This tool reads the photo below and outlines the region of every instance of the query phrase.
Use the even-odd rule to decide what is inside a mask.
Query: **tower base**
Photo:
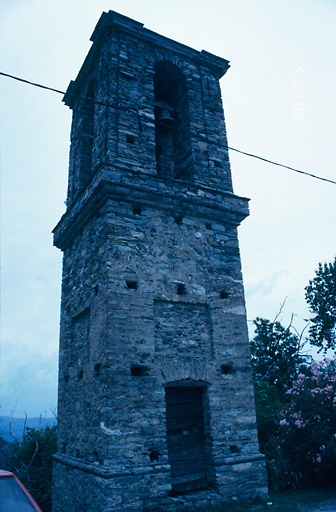
[[[258,456],[235,464],[227,463],[218,468],[217,477],[217,485],[209,488],[178,495],[171,491],[170,465],[154,464],[149,467],[140,467],[112,469],[105,466],[90,463],[71,457],[56,454],[54,464],[53,506],[52,512],[93,512],[99,511],[106,512],[176,512],[203,506],[208,508],[235,499],[250,500],[257,497],[266,499],[268,494],[266,473],[264,460]]]

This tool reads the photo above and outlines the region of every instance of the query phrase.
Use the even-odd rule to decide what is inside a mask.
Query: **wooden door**
[[[173,386],[171,387],[166,387],[166,410],[167,432],[169,462],[171,467],[172,485],[173,492],[182,493],[207,487],[206,470],[205,443],[203,412],[203,399],[204,387],[188,386]]]

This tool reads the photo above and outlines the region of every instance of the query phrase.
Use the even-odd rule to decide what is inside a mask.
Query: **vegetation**
[[[52,457],[56,449],[56,443],[57,433],[56,426],[51,427],[47,426],[39,429],[27,427],[26,432],[24,433],[22,442],[16,441],[12,444],[1,439],[0,448],[1,468],[11,471],[15,473],[31,494],[44,512],[51,512],[51,491],[52,469]]]
[[[255,329],[255,336],[250,343],[251,357],[251,362],[255,379],[259,382],[263,382],[268,384],[276,389],[281,397],[290,386],[292,382],[301,366],[305,363],[306,359],[301,353],[302,342],[300,336],[292,332],[290,327],[286,328],[278,321],[270,322],[269,320],[257,317],[254,321]]]
[[[325,352],[329,349],[336,349],[336,256],[334,261],[329,263],[319,263],[318,269],[316,270],[314,279],[309,281],[309,285],[305,288],[306,294],[306,299],[310,310],[314,315],[311,319],[311,325],[309,331],[310,336],[309,340],[311,344],[318,347]]]
[[[281,484],[281,487],[306,486],[319,486],[335,484],[336,478],[336,355],[332,360],[326,359],[320,362],[313,362],[307,375],[300,373],[294,382],[292,388],[287,391],[289,402],[281,414],[280,429],[277,439],[276,451],[270,465],[273,474]]]
[[[280,322],[257,318],[254,322],[256,329],[254,339],[250,342],[251,350],[252,369],[254,378],[258,432],[261,452],[265,453],[270,487],[274,490],[284,490],[288,488],[318,486],[335,484],[336,480],[336,357],[318,362],[309,362],[302,352],[302,337],[291,328],[284,328]],[[306,289],[307,300],[316,316],[312,317],[308,341],[324,350],[335,346],[336,308],[335,263],[320,265],[314,278]]]

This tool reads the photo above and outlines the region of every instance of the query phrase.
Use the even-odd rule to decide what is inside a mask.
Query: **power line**
[[[105,102],[98,101],[90,98],[80,96],[54,88],[50,87],[37,83],[12,75],[5,73],[0,71],[0,75],[7,77],[26,84],[60,94],[64,95],[66,94],[74,98],[90,102],[102,106],[109,108],[113,106],[112,104]],[[336,185],[336,181],[326,178],[289,166],[273,161],[257,155],[253,154],[228,146],[225,147],[232,151],[234,151],[243,155],[263,161],[272,165],[278,166],[301,174],[310,177]],[[125,107],[127,111],[128,110],[134,110],[140,115],[136,109],[132,109]]]
[[[5,73],[0,71],[0,75],[13,79],[17,81],[43,89],[51,91],[60,94],[65,95],[66,93],[67,92],[63,91],[37,83],[15,76]],[[99,102],[95,100],[93,100],[89,98],[77,96],[69,93],[67,93],[71,96],[75,98],[90,102],[104,106],[111,106],[103,102]]]
[[[335,181],[319,176],[288,166],[283,164],[278,163],[268,159],[252,154],[233,148],[228,146],[228,149],[250,157],[258,159],[267,163],[285,168],[304,175],[317,179],[328,182],[336,185],[336,181]]]

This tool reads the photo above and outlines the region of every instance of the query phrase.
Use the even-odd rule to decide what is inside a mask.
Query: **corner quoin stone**
[[[177,511],[200,504],[215,504],[234,496],[246,498],[267,494],[266,468],[258,447],[245,306],[237,228],[248,213],[248,199],[233,194],[225,124],[219,81],[229,67],[228,61],[204,51],[199,52],[144,28],[142,24],[110,10],[102,15],[91,37],[93,44],[75,81],[71,82],[63,100],[73,111],[66,213],[54,229],[54,244],[63,251],[63,264],[59,362],[58,445],[53,474],[53,512],[96,511]]]

